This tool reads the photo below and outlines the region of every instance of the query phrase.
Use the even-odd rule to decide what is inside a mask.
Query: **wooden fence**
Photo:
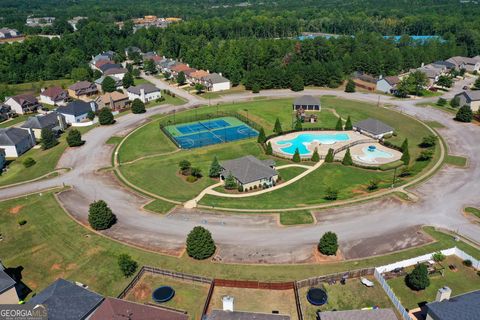
[[[295,285],[299,288],[311,287],[320,285],[322,283],[327,283],[331,281],[339,281],[343,278],[358,278],[363,276],[372,275],[374,274],[375,268],[367,268],[365,269],[359,269],[351,271],[320,276],[297,281]]]
[[[226,287],[242,288],[255,289],[280,290],[294,290],[294,282],[283,282],[279,283],[275,282],[261,282],[257,281],[239,280],[233,280],[215,279],[214,282],[215,286]]]

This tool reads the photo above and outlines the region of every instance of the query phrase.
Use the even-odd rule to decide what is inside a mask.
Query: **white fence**
[[[389,272],[397,268],[406,267],[414,265],[418,263],[427,262],[425,261],[431,260],[434,253],[431,253],[405,260],[404,260],[387,265],[386,265],[379,267],[375,268],[381,273]],[[456,255],[456,249],[459,250],[455,247],[449,249],[441,250],[442,254],[448,256],[452,255]]]
[[[381,274],[377,269],[375,269],[374,276],[380,284],[387,295],[392,302],[395,307],[404,320],[411,320],[411,319],[408,313],[394,293],[386,281]]]

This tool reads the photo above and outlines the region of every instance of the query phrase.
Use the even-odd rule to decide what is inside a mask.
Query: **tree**
[[[445,106],[447,104],[447,100],[443,98],[439,98],[436,103],[437,106]]]
[[[23,166],[26,168],[28,168],[36,164],[36,162],[33,158],[29,157],[27,157],[23,162]]]
[[[90,77],[89,70],[85,68],[79,67],[81,68],[75,68],[71,70],[70,76],[72,80],[76,81],[80,81],[89,80]]]
[[[303,78],[299,75],[297,74],[292,78],[291,85],[291,90],[295,92],[302,91],[304,90],[304,82]]]
[[[184,85],[186,83],[186,79],[185,75],[183,71],[182,71],[178,73],[177,78],[177,80],[176,78],[178,84],[180,85]]]
[[[410,159],[409,150],[407,147],[402,153],[401,159],[400,159],[404,164],[404,165],[408,166],[410,162]]]
[[[456,108],[460,106],[460,97],[456,96],[450,100],[450,105],[452,108]]]
[[[195,89],[197,93],[198,94],[202,93],[204,91],[205,87],[204,85],[200,83],[196,83],[195,85]]]
[[[134,274],[138,267],[138,265],[136,261],[132,259],[130,255],[126,254],[122,254],[118,256],[118,264],[120,269],[122,273],[126,278]]]
[[[156,66],[154,61],[151,59],[147,59],[149,60],[144,61],[144,71],[148,74],[153,74],[157,72]]]
[[[88,220],[91,227],[96,230],[104,230],[110,228],[116,221],[116,217],[108,206],[105,201],[99,200],[90,204],[89,211]]]
[[[324,199],[332,201],[337,199],[338,197],[338,190],[335,189],[331,187],[327,187],[325,191]]]
[[[134,86],[134,78],[132,74],[133,73],[127,72],[124,76],[122,80],[122,84],[125,89],[130,88],[128,87]]]
[[[409,287],[413,290],[417,291],[426,289],[430,284],[430,281],[428,275],[428,269],[426,265],[424,264],[417,264],[410,274],[407,275],[405,280],[408,287]]]
[[[347,83],[345,88],[345,92],[350,93],[352,93],[356,91],[356,87],[355,82],[351,79],[349,79]]]
[[[329,149],[325,158],[325,162],[328,163],[332,163],[334,160],[334,150],[333,148],[329,148]]]
[[[186,245],[187,252],[189,256],[197,260],[202,260],[206,259],[210,257],[215,253],[216,247],[214,241],[210,232],[206,229],[200,226],[195,226],[192,230],[187,236]]]
[[[258,143],[264,143],[266,141],[266,137],[265,132],[262,126],[259,131],[259,134],[257,140]]]
[[[436,145],[437,137],[433,135],[430,135],[423,138],[421,143],[418,145],[423,148],[427,148],[432,147]]]
[[[480,77],[477,77],[476,81],[475,81],[472,89],[475,90],[480,90]]]
[[[426,161],[430,160],[433,156],[433,150],[431,149],[427,149],[422,151],[421,152],[417,159],[419,161]]]
[[[252,85],[252,93],[259,93],[260,91],[260,85],[257,83],[256,83]]]
[[[295,122],[295,128],[293,128],[297,131],[301,131],[302,129],[302,124],[300,119],[298,117],[297,120]]]
[[[342,161],[342,164],[345,165],[349,166],[353,165],[353,161],[351,155],[350,150],[348,147],[347,150]]]
[[[422,95],[423,90],[428,84],[428,80],[424,72],[419,71],[415,71],[400,81],[397,86],[397,96],[401,97],[405,97],[409,94],[417,95],[418,96]]]
[[[131,108],[132,112],[132,113],[137,114],[144,113],[146,112],[145,105],[140,99],[137,98],[133,100]]]
[[[436,262],[440,262],[446,259],[446,256],[440,251],[433,253],[432,255],[432,259]]]
[[[268,155],[272,155],[273,153],[273,149],[271,143],[272,142],[268,142],[266,148],[266,154]]]
[[[191,167],[191,163],[187,160],[184,159],[179,162],[179,168],[183,175],[188,175],[190,171]]]
[[[106,77],[105,77],[102,83],[102,91],[105,92],[112,92],[116,90],[116,83],[114,79],[108,76]]]
[[[438,78],[437,85],[442,87],[449,88],[453,85],[453,81],[451,77],[450,76],[442,75]]]
[[[344,130],[353,130],[353,127],[350,116],[348,116],[345,124]]]
[[[298,148],[296,148],[293,156],[292,161],[297,163],[301,162],[301,159],[300,154]]]
[[[91,110],[87,113],[87,118],[91,121],[93,121],[95,117],[95,113]]]
[[[110,109],[106,107],[103,107],[99,112],[98,117],[100,125],[110,125],[114,123],[115,122],[114,117]]]
[[[409,142],[408,144],[408,138],[405,138],[403,142],[402,143],[401,147],[401,151],[404,152],[407,150],[408,150],[409,144],[408,146]]]
[[[279,135],[283,132],[281,124],[279,118],[277,117],[275,122],[273,132]]]
[[[340,131],[344,130],[343,129],[343,123],[341,117],[339,117],[336,124],[335,130]]]
[[[83,145],[86,142],[82,140],[80,131],[76,129],[73,129],[69,131],[66,139],[67,142],[70,147],[75,147]]]
[[[219,177],[222,170],[222,169],[216,156],[215,156],[211,164],[209,171],[209,177],[213,178],[217,178]]]
[[[330,231],[325,233],[324,233],[320,240],[318,244],[318,248],[319,252],[325,255],[335,255],[338,250],[339,245],[338,244],[338,239],[336,234]]]
[[[196,178],[197,178],[197,179],[202,177],[202,172],[200,168],[196,167],[192,167],[190,170],[190,175]]]
[[[458,111],[454,119],[457,121],[461,122],[465,122],[467,123],[472,121],[473,119],[473,113],[469,105],[463,105]]]
[[[136,78],[139,78],[141,74],[140,70],[138,68],[134,68],[132,71],[132,75]]]
[[[320,160],[320,158],[317,147],[314,150],[313,155],[312,153],[311,161],[314,162],[319,162]]]
[[[51,128],[45,128],[41,130],[41,145],[43,150],[46,150],[51,148],[57,145],[58,143],[57,137]]]
[[[225,189],[229,190],[233,190],[237,188],[237,183],[235,179],[231,173],[230,171],[229,173],[225,179],[225,181],[224,185]]]

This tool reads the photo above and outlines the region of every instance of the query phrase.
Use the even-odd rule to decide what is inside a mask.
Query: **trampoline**
[[[162,303],[170,301],[174,296],[175,292],[173,288],[169,286],[161,286],[153,291],[152,295],[152,299],[156,302],[158,303]]]
[[[310,288],[308,292],[307,293],[307,299],[312,305],[319,306],[326,304],[328,299],[327,294],[323,289],[319,288]]]

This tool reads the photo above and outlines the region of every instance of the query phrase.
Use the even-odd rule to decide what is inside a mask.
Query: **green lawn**
[[[49,80],[34,82],[15,84],[8,85],[8,88],[12,90],[16,94],[28,93],[37,94],[41,92],[41,88],[46,88],[52,86],[59,86],[63,88],[66,88],[75,82],[70,79],[58,79],[56,80]]]
[[[467,162],[467,158],[461,156],[447,155],[445,158],[445,163],[452,165],[461,167],[465,167]]]
[[[5,121],[0,123],[0,128],[5,128],[9,127],[14,126],[27,120],[31,115],[30,114],[28,115],[19,115],[18,117],[9,119],[10,120]]]
[[[288,265],[241,265],[214,263],[207,261],[197,261],[187,257],[177,258],[161,255],[126,246],[98,235],[74,222],[60,207],[51,193],[43,193],[6,201],[0,202],[0,232],[4,238],[2,242],[2,263],[8,267],[23,266],[22,279],[34,292],[38,292],[59,277],[84,283],[99,294],[117,296],[132,279],[123,277],[117,265],[118,254],[128,253],[141,265],[148,265],[175,271],[227,279],[249,279],[267,281],[287,281],[355,269],[382,265],[455,246],[475,257],[480,259],[480,251],[462,242],[456,242],[452,236],[435,231],[431,227],[424,230],[439,241],[438,242],[388,255],[361,260],[320,264]],[[27,220],[27,224],[20,228],[16,222],[21,219]]]
[[[134,78],[134,85],[147,84],[152,84],[153,86],[153,83],[152,83],[146,79],[140,77],[138,78]]]
[[[112,144],[116,145],[120,143],[123,139],[123,137],[113,136],[109,138],[106,142],[106,144]]]
[[[246,92],[245,88],[243,85],[239,85],[235,87],[233,87],[229,90],[222,91],[218,92],[205,92],[199,95],[202,97],[206,99],[215,99],[220,97],[224,95],[233,94],[243,93]]]
[[[164,214],[170,211],[175,205],[173,204],[162,200],[156,199],[148,204],[144,207],[145,209],[150,211],[162,214]]]
[[[480,218],[480,209],[479,209],[472,207],[466,207],[465,210],[465,212],[469,213],[477,217],[478,218]]]
[[[302,211],[293,211],[281,212],[280,215],[280,223],[283,225],[291,225],[306,224],[310,224],[314,222],[313,216],[312,215],[309,211],[305,211],[301,210]]]
[[[442,124],[436,121],[425,121],[426,124],[435,129],[441,129],[446,127]]]
[[[300,167],[288,167],[286,168],[276,170],[278,171],[282,181],[287,181],[297,176],[308,169]]]
[[[407,287],[405,283],[405,277],[399,277],[386,281],[390,286],[396,295],[405,307],[409,309],[413,309],[418,307],[420,303],[434,301],[438,289],[444,286],[449,286],[452,290],[452,296],[480,289],[480,276],[477,275],[473,268],[466,267],[462,264],[462,260],[454,256],[449,256],[446,260],[440,263],[445,267],[445,273],[443,278],[439,273],[430,276],[430,286],[424,290],[418,291],[414,291]],[[447,267],[451,264],[453,264],[457,267],[457,271],[452,271]],[[410,273],[413,267],[410,267],[405,270]],[[438,264],[436,264],[437,269],[442,267]]]

